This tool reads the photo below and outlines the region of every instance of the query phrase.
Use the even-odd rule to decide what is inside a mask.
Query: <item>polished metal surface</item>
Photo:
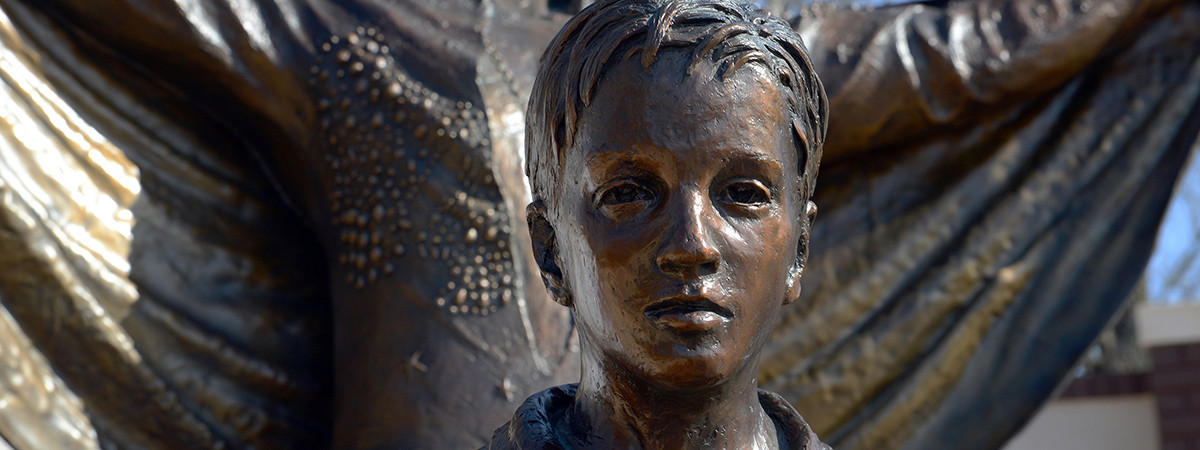
[[[128,255],[133,217],[129,209],[140,190],[137,169],[105,137],[82,119],[45,78],[35,62],[39,56],[18,34],[7,15],[0,10],[0,121],[0,200],[3,204],[5,244],[14,245],[14,236],[52,270],[50,274],[97,323],[99,331],[115,337],[123,335],[115,325],[138,296],[128,277]],[[79,398],[65,384],[7,310],[0,311],[0,403],[0,433],[8,444],[18,448],[98,448],[97,436]],[[9,277],[25,275],[20,265],[5,265]],[[6,246],[9,256],[15,250]]]

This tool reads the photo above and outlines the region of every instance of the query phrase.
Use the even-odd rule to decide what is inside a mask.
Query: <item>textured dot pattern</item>
[[[478,104],[441,97],[398,65],[394,49],[380,30],[361,26],[345,36],[332,36],[320,46],[308,81],[317,98],[317,117],[326,150],[326,160],[334,175],[329,213],[340,240],[337,263],[346,269],[344,282],[362,290],[384,277],[402,275],[403,268],[423,265],[439,276],[433,282],[440,286],[431,298],[438,307],[455,314],[488,314],[511,302],[514,270],[509,246],[510,221],[491,168],[491,152],[484,115]]]

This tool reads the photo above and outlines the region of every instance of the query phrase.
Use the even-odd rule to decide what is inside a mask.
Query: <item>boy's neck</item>
[[[751,367],[716,386],[693,390],[675,390],[649,385],[636,376],[611,367],[591,367],[585,360],[583,370],[584,374],[571,407],[566,416],[568,434],[579,437],[585,441],[572,443],[584,448],[700,449],[711,448],[777,449],[778,441],[775,426],[762,408],[757,392],[756,367]]]

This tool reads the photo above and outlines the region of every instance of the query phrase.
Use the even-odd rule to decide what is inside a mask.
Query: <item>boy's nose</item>
[[[702,194],[694,193],[683,197],[675,209],[676,214],[669,218],[675,224],[667,232],[668,234],[656,257],[657,266],[664,274],[680,280],[688,280],[717,272],[720,264],[720,251],[711,237],[710,225],[714,212]]]

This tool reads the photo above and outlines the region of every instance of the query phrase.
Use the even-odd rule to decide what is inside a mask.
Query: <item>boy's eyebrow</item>
[[[607,164],[612,162],[612,160],[648,160],[652,158],[643,151],[638,149],[626,147],[616,147],[606,144],[604,144],[593,150],[591,155],[588,156],[585,164],[589,167],[593,167],[598,164]]]
[[[650,161],[656,159],[642,149],[626,147],[616,147],[605,144],[594,150],[584,163],[590,169],[595,169],[599,165],[611,164],[616,161],[622,162],[633,161],[631,162]],[[733,162],[749,163],[760,166],[766,169],[782,169],[782,163],[769,153],[756,150],[750,150],[735,146],[723,150],[732,159],[739,160]]]
[[[730,149],[726,150],[729,155],[742,159],[771,164],[775,165],[779,165],[778,159],[767,153],[759,151],[750,151],[737,147],[731,147]]]
[[[756,151],[748,151],[741,149],[736,149],[729,152],[729,158],[728,163],[732,166],[736,166],[745,169],[752,169],[770,174],[781,174],[785,172],[783,162],[776,158],[772,155]]]

